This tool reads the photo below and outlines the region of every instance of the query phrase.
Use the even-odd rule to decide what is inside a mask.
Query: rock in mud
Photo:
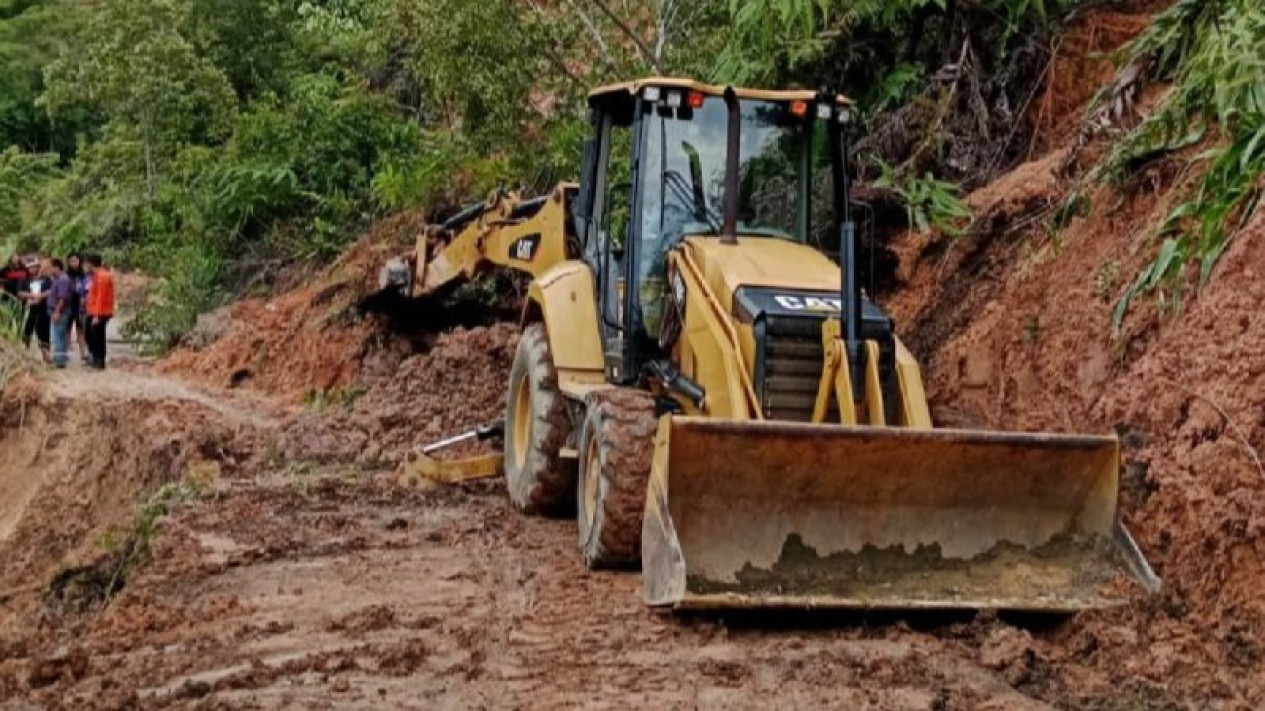
[[[1001,627],[989,634],[980,649],[979,660],[981,665],[994,670],[1004,670],[1017,663],[1025,663],[1034,653],[1034,642],[1031,634],[1024,630],[1011,627]]]
[[[35,659],[28,676],[28,683],[31,688],[42,688],[60,682],[73,682],[83,677],[88,670],[89,656],[79,647],[70,646],[57,648],[51,655]]]

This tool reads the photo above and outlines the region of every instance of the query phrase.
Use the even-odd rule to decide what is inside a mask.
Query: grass
[[[1126,48],[1125,59],[1130,66],[1147,65],[1155,79],[1172,83],[1172,88],[1151,115],[1115,145],[1102,174],[1118,182],[1149,163],[1201,142],[1212,145],[1193,160],[1205,171],[1201,180],[1168,215],[1154,236],[1161,241],[1155,255],[1116,305],[1112,327],[1118,332],[1135,297],[1156,293],[1162,311],[1179,308],[1192,265],[1198,265],[1197,285],[1206,284],[1233,237],[1260,206],[1265,173],[1265,37],[1265,7],[1257,0],[1180,0],[1156,17],[1150,28]]]
[[[151,558],[153,547],[159,532],[159,522],[181,503],[201,497],[213,483],[214,478],[201,469],[176,481],[164,484],[137,503],[132,519],[125,526],[107,532],[99,542],[106,554],[92,564],[63,569],[50,582],[47,595],[50,609],[60,613],[73,612],[82,613],[103,609],[125,586],[132,575]]]
[[[303,401],[304,407],[310,411],[321,412],[334,408],[345,410],[349,410],[353,408],[357,400],[367,392],[362,388],[349,388],[337,387],[323,390],[313,389],[309,390],[304,394]]]
[[[0,291],[0,389],[4,388],[15,378],[24,373],[34,372],[39,366],[39,360],[23,345],[22,336],[27,306],[6,292]]]

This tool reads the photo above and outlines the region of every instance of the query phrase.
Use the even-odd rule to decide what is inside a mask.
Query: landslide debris
[[[246,298],[202,318],[183,344],[159,363],[158,372],[223,388],[249,387],[296,402],[305,395],[347,387],[356,380],[362,368],[386,370],[394,366],[409,351],[407,343],[384,330],[376,316],[360,308],[361,303],[378,288],[377,268],[391,254],[410,242],[422,225],[421,215],[406,212],[376,225],[330,266],[278,296]]]
[[[1265,320],[1258,305],[1265,299],[1265,210],[1259,210],[1235,237],[1205,286],[1189,286],[1181,310],[1160,310],[1154,301],[1137,304],[1126,328],[1117,333],[1111,324],[1115,304],[1153,252],[1149,237],[1170,211],[1184,175],[1160,165],[1150,189],[1121,194],[1108,186],[1090,186],[1083,212],[1052,230],[1049,215],[1068,197],[1071,183],[1059,177],[1065,154],[1056,150],[1027,164],[969,197],[979,211],[976,229],[955,243],[908,234],[897,241],[905,287],[891,302],[903,334],[921,360],[929,395],[935,404],[964,413],[996,430],[1118,433],[1123,447],[1122,502],[1124,519],[1165,584],[1163,593],[1127,608],[1078,616],[1050,633],[1035,636],[1031,647],[1042,673],[1018,687],[1037,698],[1072,708],[1252,708],[1265,694],[1265,603],[1259,593],[1265,582],[1265,476],[1258,454],[1265,448]]]
[[[483,425],[503,416],[509,371],[520,334],[516,325],[503,323],[487,327],[461,328],[438,336],[430,350],[405,357],[390,371],[366,375],[344,389],[307,402],[307,411],[286,433],[285,453],[292,459],[324,462],[351,461],[378,466],[394,466],[401,462],[409,450]],[[494,443],[464,445],[444,452],[444,456],[459,456],[496,447]]]

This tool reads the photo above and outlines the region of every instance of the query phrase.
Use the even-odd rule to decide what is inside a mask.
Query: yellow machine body
[[[618,283],[619,298],[639,298],[645,313],[666,313],[679,322],[666,358],[707,396],[701,400],[652,382],[651,387],[677,411],[660,417],[644,511],[641,554],[646,602],[679,609],[722,609],[747,607],[974,608],[1073,611],[1122,603],[1135,587],[1156,590],[1160,584],[1120,522],[1118,500],[1119,447],[1115,438],[934,429],[917,362],[888,326],[879,336],[861,332],[862,377],[851,375],[842,322],[840,266],[805,242],[739,233],[735,243],[696,233],[667,249],[665,278],[644,281],[632,295]],[[529,314],[545,323],[559,391],[576,404],[594,390],[614,387],[604,351],[597,268],[579,256],[567,198],[578,186],[566,183],[530,205],[515,194],[494,195],[475,217],[438,240],[434,234],[420,236],[408,281],[409,294],[423,295],[485,268],[506,267],[532,275]],[[679,80],[652,80],[602,89],[594,95],[639,94],[646,86],[683,87],[719,97],[723,89]],[[776,343],[765,333],[767,309],[781,310],[796,339]],[[809,101],[811,92],[745,92],[737,95],[773,101]]]
[[[932,429],[919,369],[904,345],[895,340],[896,407],[887,408],[879,381],[877,342],[866,341],[866,399],[855,404],[838,319],[821,319],[821,361],[808,422],[769,421],[751,383],[755,346],[751,326],[735,318],[731,296],[744,286],[773,286],[807,292],[840,291],[838,267],[809,247],[774,239],[745,238],[735,247],[691,237],[672,262],[687,294],[679,356],[683,371],[704,386],[710,396],[702,411],[682,401],[690,416],[665,416],[660,422],[644,518],[642,563],[646,602],[686,609],[752,607],[932,608],[1000,608],[1042,611],[1074,611],[1123,603],[1131,593],[1127,580],[1153,590],[1159,583],[1118,519],[1119,449],[1115,438]],[[833,309],[831,301],[804,301],[803,308]]]

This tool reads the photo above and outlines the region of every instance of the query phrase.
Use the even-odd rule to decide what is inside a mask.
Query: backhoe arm
[[[574,251],[568,204],[577,189],[575,184],[563,183],[548,195],[532,199],[523,199],[518,193],[497,191],[486,202],[466,209],[443,224],[429,226],[418,235],[413,255],[391,260],[384,268],[379,282],[383,289],[396,288],[411,297],[425,296],[494,267],[505,267],[535,276],[563,261]]]

